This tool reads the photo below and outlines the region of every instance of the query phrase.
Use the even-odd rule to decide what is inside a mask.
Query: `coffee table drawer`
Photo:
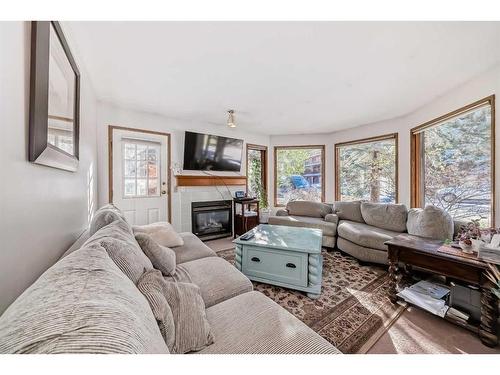
[[[308,282],[307,278],[308,254],[288,251],[283,251],[258,247],[245,246],[243,250],[242,259],[242,272],[249,277],[253,276],[258,278],[276,281],[306,287]]]

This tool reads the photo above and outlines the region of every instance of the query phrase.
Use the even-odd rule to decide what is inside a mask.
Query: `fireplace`
[[[232,200],[225,200],[223,201],[192,202],[192,232],[202,240],[209,240],[218,238],[227,237],[232,235]]]

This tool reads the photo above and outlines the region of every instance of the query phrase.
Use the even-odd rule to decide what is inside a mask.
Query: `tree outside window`
[[[397,202],[397,133],[388,135],[342,143],[335,145],[336,171],[336,199],[341,201],[364,200],[374,202],[393,203]]]
[[[415,205],[422,206],[431,204],[446,210],[456,220],[462,221],[479,220],[482,226],[492,226],[493,208],[493,195],[492,190],[493,182],[492,159],[493,152],[492,123],[492,97],[487,101],[466,107],[453,115],[439,121],[412,130],[412,146],[416,148],[414,154],[417,161],[416,176],[412,176],[420,188],[413,192],[419,195],[414,201]]]

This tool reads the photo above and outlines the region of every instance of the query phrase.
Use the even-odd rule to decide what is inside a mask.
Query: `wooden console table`
[[[498,301],[491,291],[493,284],[484,276],[488,265],[481,260],[462,257],[437,251],[444,243],[443,242],[405,234],[401,234],[386,242],[388,248],[389,270],[391,281],[390,299],[394,304],[397,300],[397,293],[398,283],[402,276],[399,269],[399,263],[404,263],[410,267],[414,266],[422,268],[434,273],[442,275],[471,284],[479,286],[481,291],[481,317],[479,326],[468,322],[462,326],[477,333],[483,343],[488,346],[493,347],[498,344],[497,324],[498,314]]]

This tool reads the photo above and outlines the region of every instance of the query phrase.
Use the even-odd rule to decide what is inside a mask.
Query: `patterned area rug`
[[[272,299],[305,323],[344,353],[364,353],[369,349],[403,312],[405,307],[391,304],[388,298],[389,277],[384,268],[370,265],[360,265],[356,259],[336,251],[327,252],[323,249],[323,272],[322,293],[320,298],[316,300],[311,299],[301,292],[261,283],[254,282],[254,288]],[[219,256],[234,264],[234,249],[217,252]]]

